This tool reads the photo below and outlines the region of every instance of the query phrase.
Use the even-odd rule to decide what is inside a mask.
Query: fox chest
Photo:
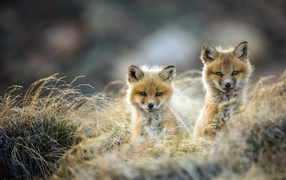
[[[213,119],[212,123],[214,124],[216,129],[220,129],[223,125],[223,124],[231,119],[234,115],[238,113],[239,105],[238,103],[233,103],[231,104],[225,103],[225,105],[217,105],[215,109],[216,109],[214,113]]]
[[[146,135],[150,137],[151,139],[164,136],[165,134],[165,128],[167,127],[164,127],[164,117],[160,115],[156,114],[155,114],[152,116],[146,117],[143,121],[143,129],[141,134],[142,136],[146,136]]]

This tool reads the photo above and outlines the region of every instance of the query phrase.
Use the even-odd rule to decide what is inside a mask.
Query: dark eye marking
[[[214,73],[218,76],[222,76],[224,75],[220,72],[219,72]]]
[[[139,92],[138,94],[142,96],[146,96],[146,92]]]
[[[240,72],[237,71],[234,71],[233,70],[232,75],[236,75]]]
[[[157,96],[162,96],[163,93],[161,92],[156,92],[155,96],[156,96],[159,97]]]

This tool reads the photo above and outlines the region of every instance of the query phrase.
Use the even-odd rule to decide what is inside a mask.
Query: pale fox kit
[[[171,65],[163,68],[152,68],[144,67],[140,68],[132,65],[128,68],[127,77],[127,82],[128,86],[127,95],[127,99],[132,108],[132,115],[131,130],[132,138],[140,138],[144,140],[150,140],[156,138],[161,138],[168,134],[169,135],[176,135],[178,132],[176,118],[169,106],[169,102],[171,98],[173,93],[172,82],[176,74],[176,70],[174,66]]]
[[[242,42],[237,47],[228,49],[215,48],[209,45],[205,45],[202,49],[200,57],[204,65],[202,78],[206,93],[204,106],[200,115],[196,122],[194,130],[194,135],[195,137],[207,135],[214,136],[219,129],[221,129],[224,124],[236,114],[240,112],[246,102],[246,85],[248,84],[252,69],[248,57],[248,42]]]

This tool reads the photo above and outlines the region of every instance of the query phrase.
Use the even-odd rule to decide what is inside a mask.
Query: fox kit
[[[202,49],[200,57],[204,65],[202,78],[206,93],[204,106],[200,115],[196,122],[194,130],[194,136],[196,137],[205,135],[214,136],[217,130],[221,129],[225,122],[232,118],[237,113],[241,110],[246,102],[246,86],[248,83],[252,70],[251,66],[248,59],[248,42],[242,42],[237,47],[225,50],[220,48],[215,48],[209,45],[205,45]]]
[[[164,68],[152,68],[142,67],[142,69],[133,65],[128,68],[127,77],[127,83],[129,87],[127,94],[127,99],[132,108],[132,120],[131,129],[132,137],[135,138],[141,137],[145,140],[149,140],[160,137],[163,137],[168,134],[174,135],[178,133],[177,127],[178,125],[175,118],[176,118],[169,106],[169,101],[171,98],[173,93],[172,82],[176,74],[175,66],[168,66]]]

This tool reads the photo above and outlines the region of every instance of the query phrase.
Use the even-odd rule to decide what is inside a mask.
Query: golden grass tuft
[[[192,137],[191,133],[182,138],[174,137],[170,139],[157,139],[145,144],[135,144],[130,141],[130,110],[126,102],[125,89],[109,98],[102,95],[92,96],[85,96],[70,84],[58,85],[63,79],[53,76],[45,80],[41,80],[29,90],[23,98],[12,95],[18,87],[12,88],[1,100],[1,109],[0,138],[4,139],[4,146],[0,149],[1,153],[12,154],[16,152],[21,155],[21,159],[17,154],[14,159],[4,155],[0,164],[6,163],[9,168],[0,167],[6,178],[37,177],[48,177],[52,174],[51,179],[215,179],[248,179],[265,177],[282,179],[286,177],[284,170],[286,163],[285,153],[286,145],[286,71],[273,83],[267,83],[267,78],[263,78],[249,90],[249,104],[245,107],[245,111],[229,121],[215,139],[211,140]],[[175,94],[178,115],[193,128],[194,121],[203,103],[202,85],[199,72],[189,71],[177,76],[174,85],[176,89]],[[30,169],[26,165],[28,160],[38,165]],[[15,161],[20,165],[10,167]],[[51,80],[56,83],[49,86]],[[47,150],[39,149],[46,146]],[[22,176],[16,176],[20,171]]]
[[[17,86],[13,86],[6,91],[0,102],[0,140],[1,144],[0,151],[1,156],[0,161],[0,179],[29,179],[35,177],[47,177],[51,175],[54,170],[58,167],[58,160],[71,146],[75,145],[85,138],[80,128],[83,123],[76,111],[83,109],[85,104],[93,104],[92,109],[96,109],[96,103],[103,100],[99,97],[94,96],[88,97],[82,95],[79,89],[82,85],[73,85],[76,79],[70,83],[64,82],[64,77],[58,78],[54,75],[37,81],[31,85],[24,95],[16,95],[19,91],[21,87]]]

